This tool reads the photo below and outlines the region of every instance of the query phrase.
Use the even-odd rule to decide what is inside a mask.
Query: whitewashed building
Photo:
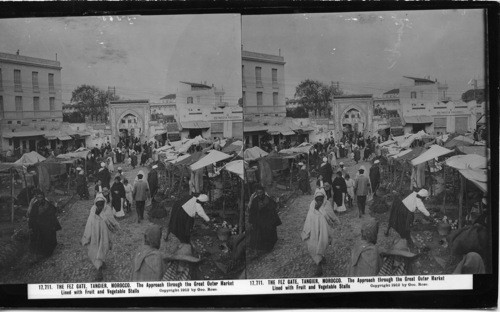
[[[61,66],[60,61],[24,56],[18,54],[0,53],[0,128],[2,135],[0,142],[1,150],[5,152],[10,149],[14,152],[19,154],[37,149],[39,144],[48,139],[43,136],[50,132],[59,130],[63,119],[62,108],[61,73]],[[60,135],[63,140],[68,137]]]

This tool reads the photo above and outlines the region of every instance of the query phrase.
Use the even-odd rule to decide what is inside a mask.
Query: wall
[[[245,93],[245,101],[244,108],[245,120],[252,120],[270,123],[281,123],[286,115],[285,88],[284,73],[284,61],[283,57],[279,56],[256,53],[246,51],[242,51],[242,60],[244,81],[243,90]],[[261,67],[261,76],[262,86],[256,86],[255,67]],[[277,69],[277,84],[272,84],[272,68]],[[262,106],[257,106],[257,92],[262,92]],[[273,105],[273,93],[278,92],[278,105]]]

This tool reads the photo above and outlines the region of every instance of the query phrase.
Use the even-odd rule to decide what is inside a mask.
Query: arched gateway
[[[113,146],[117,144],[120,136],[129,136],[138,137],[142,142],[147,139],[149,131],[150,107],[149,100],[123,100],[121,101],[111,101],[109,105],[110,115],[110,120],[112,136],[111,143]]]
[[[373,101],[371,93],[370,95],[356,95],[336,96],[333,101],[333,105],[332,110],[334,114],[334,120],[336,137],[340,139],[344,133],[354,132],[358,134],[360,133],[368,135],[372,132],[373,106]]]

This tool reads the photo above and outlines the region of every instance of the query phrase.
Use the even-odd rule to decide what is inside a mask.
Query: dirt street
[[[300,236],[310,203],[313,199],[313,195],[298,195],[292,202],[288,203],[286,208],[279,213],[283,224],[278,227],[278,240],[273,250],[269,253],[256,257],[252,255],[247,255],[247,278],[287,278],[310,277],[314,276],[315,270],[314,262],[308,253],[307,248]],[[326,262],[323,266],[323,276],[347,276],[351,253],[351,248],[360,238],[361,225],[364,218],[373,217],[378,220],[380,225],[377,245],[382,248],[389,249],[394,241],[400,236],[392,229],[387,238],[384,234],[388,224],[389,212],[381,214],[373,214],[370,210],[371,202],[367,202],[366,213],[363,218],[359,218],[356,204],[345,212],[337,215],[340,219],[341,225],[335,225],[333,244],[326,249]],[[446,251],[436,243],[432,250],[424,252],[414,266],[416,274],[443,274],[445,267],[449,270],[446,256],[441,255]],[[346,164],[348,172],[352,178],[363,164],[368,171],[371,163],[365,162],[355,164],[352,160],[340,159]],[[314,177],[311,182],[311,189],[316,189]],[[423,232],[412,231],[413,235]],[[417,249],[413,251],[418,253]]]
[[[93,200],[92,200],[79,200],[60,216],[62,230],[57,233],[58,244],[52,256],[33,264],[33,258],[27,253],[2,279],[4,283],[47,283],[70,282],[93,282],[95,277],[95,270],[87,255],[87,248],[80,244],[81,239]],[[145,220],[138,225],[135,208],[124,219],[118,220],[122,229],[113,236],[113,249],[109,254],[104,272],[104,281],[110,282],[121,281],[129,281],[131,276],[132,264],[135,252],[142,243],[144,230],[151,224],[147,217],[147,210],[145,214]],[[140,167],[124,172],[130,182],[135,178],[138,171],[143,170],[147,176],[147,168]],[[173,243],[166,244],[162,239],[162,251],[172,247]],[[90,183],[89,188],[92,199],[94,195],[94,184]]]

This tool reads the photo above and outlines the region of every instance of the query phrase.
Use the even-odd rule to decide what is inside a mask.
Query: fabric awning
[[[44,137],[48,140],[56,140],[57,138],[57,136],[55,135],[51,135],[45,134]]]
[[[487,193],[487,171],[485,170],[479,170],[463,169],[458,171],[462,174],[466,179],[470,181],[478,187],[483,193]]]
[[[66,134],[61,134],[57,136],[58,139],[62,141],[69,140],[70,140],[74,139],[70,136]]]
[[[30,130],[28,131],[24,131],[8,132],[2,133],[2,136],[5,138],[27,137],[29,137],[43,136],[46,132],[42,131],[35,131]]]
[[[412,160],[411,162],[413,166],[419,165],[420,164],[438,157],[442,156],[450,153],[454,151],[445,148],[438,145],[432,145],[428,150],[424,152],[420,155]]]
[[[433,123],[434,121],[432,117],[426,116],[407,116],[403,117],[406,124],[410,123],[411,124],[420,124]]]
[[[216,150],[211,150],[207,155],[200,159],[195,163],[190,166],[191,170],[197,170],[220,161],[230,158],[231,156],[227,154],[220,152]]]
[[[247,160],[254,160],[265,156],[269,154],[268,153],[257,146],[253,146],[255,147],[245,149],[244,152],[244,159]]]
[[[458,155],[450,157],[446,161],[446,165],[460,170],[463,169],[483,169],[487,167],[487,159],[482,156],[474,154],[470,154],[466,155]]]
[[[465,154],[474,154],[479,155],[485,157],[489,157],[489,149],[484,146],[457,146],[456,148],[461,152]]]
[[[14,162],[14,164],[19,165],[25,165],[34,164],[45,160],[47,159],[35,151],[31,151],[31,152],[23,154],[21,158]]]
[[[285,136],[295,135],[296,134],[290,127],[283,125],[277,125],[275,126],[270,126],[267,132],[271,135],[277,135],[281,134]]]
[[[236,174],[243,180],[244,180],[244,161],[242,160],[236,160],[228,163],[225,167],[226,170]]]
[[[181,127],[184,129],[206,129],[210,128],[210,124],[208,122],[204,121],[183,121],[185,122],[181,122]]]

